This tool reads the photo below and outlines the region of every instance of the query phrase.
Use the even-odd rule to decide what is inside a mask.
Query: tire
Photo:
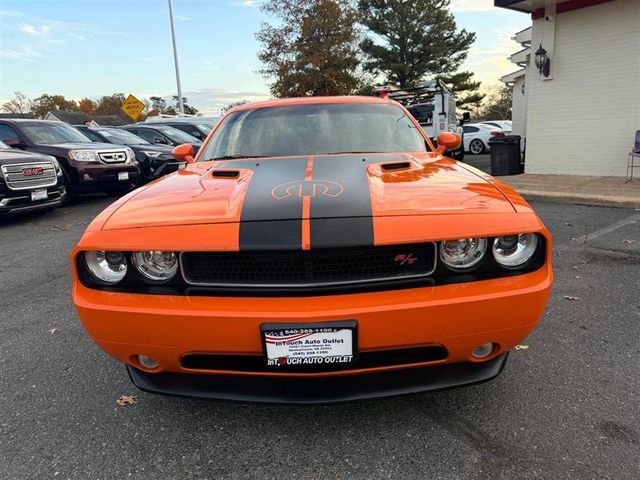
[[[63,174],[60,181],[65,188],[65,195],[64,195],[60,204],[59,207],[64,207],[70,204],[72,194],[71,192],[70,183],[67,179],[65,174],[63,172]]]
[[[479,139],[475,139],[470,142],[469,149],[470,153],[474,155],[478,155],[484,153],[486,148],[485,147],[484,143]]]

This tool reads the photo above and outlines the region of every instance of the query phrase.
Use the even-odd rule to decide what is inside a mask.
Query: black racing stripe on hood
[[[272,192],[276,186],[290,182],[304,181],[308,157],[289,157],[264,160],[254,160],[232,161],[225,165],[229,167],[254,170],[243,204],[239,229],[239,250],[272,249],[295,249],[300,250],[302,246],[302,197],[294,194],[277,198],[273,196]]]
[[[397,155],[361,155],[315,156],[313,170],[313,179],[317,182],[325,181],[338,183],[344,188],[339,196],[318,195],[312,199],[310,211],[311,215],[311,248],[328,248],[354,246],[374,245],[374,237],[372,209],[370,199],[369,182],[366,170],[367,164],[399,159]]]

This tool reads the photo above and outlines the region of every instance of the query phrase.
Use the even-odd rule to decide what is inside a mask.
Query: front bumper
[[[321,402],[343,401],[436,389],[487,380],[498,374],[502,366],[497,359],[521,342],[535,327],[543,312],[552,282],[551,265],[547,265],[532,273],[503,278],[434,287],[424,287],[399,290],[313,297],[259,298],[200,297],[122,293],[93,290],[75,281],[73,295],[78,313],[87,331],[101,348],[115,358],[135,368],[130,370],[134,383],[143,389],[165,393],[246,400],[269,401],[276,393],[268,391],[258,396],[259,390],[287,384],[287,390],[296,390],[296,384],[312,392],[320,392],[322,384],[336,385],[348,393],[321,398]],[[295,373],[261,370],[191,368],[182,361],[189,354],[262,356],[260,325],[264,323],[300,323],[344,320],[356,320],[358,327],[358,346],[360,353],[436,345],[446,348],[446,356],[438,360],[360,368],[355,364],[351,370]],[[492,360],[478,362],[470,353],[480,345],[489,342],[496,344]],[[149,371],[137,362],[137,355],[150,356],[160,364],[156,370]],[[274,399],[296,403],[312,403],[315,393],[308,398]],[[351,382],[360,386],[352,392],[347,387]],[[387,379],[397,376],[399,384]]]
[[[10,190],[5,187],[0,188],[0,215],[4,215],[24,213],[32,211],[44,210],[54,208],[62,204],[67,193],[65,187],[61,185],[55,185],[46,188],[48,198],[44,200],[32,201],[31,196],[31,190],[27,189],[23,190]]]
[[[82,162],[75,162],[77,173],[76,178],[72,185],[73,189],[77,192],[87,192],[100,191],[118,185],[125,185],[136,181],[141,175],[140,166],[136,163],[107,165],[100,163],[90,163],[77,165]],[[118,180],[118,174],[122,172],[127,172],[129,178],[124,181]]]
[[[324,378],[258,377],[244,377],[224,375],[184,374],[167,372],[157,374],[145,372],[130,366],[127,367],[130,378],[135,385],[142,390],[152,393],[251,403],[269,403],[299,405],[317,405],[361,401],[376,398],[383,398],[471,385],[491,380],[500,374],[506,364],[508,352],[485,362],[477,363],[470,362],[419,367],[390,372],[381,372],[350,376],[340,376]]]

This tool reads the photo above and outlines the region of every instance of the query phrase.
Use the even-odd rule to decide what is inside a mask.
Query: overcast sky
[[[65,95],[70,98],[95,97],[116,92],[131,93],[139,97],[174,95],[176,89],[166,0],[0,0],[0,102],[5,101],[19,90],[33,98],[44,93]],[[173,0],[183,92],[192,104],[205,113],[216,114],[222,106],[238,99],[258,100],[268,97],[268,84],[256,71],[261,67],[256,55],[259,48],[254,36],[265,17],[258,8],[258,0]],[[470,52],[465,68],[473,71],[486,86],[497,84],[498,78],[516,69],[505,57],[519,49],[509,37],[531,24],[529,15],[493,8],[493,0],[452,0],[452,8],[459,27],[477,33],[477,39]]]

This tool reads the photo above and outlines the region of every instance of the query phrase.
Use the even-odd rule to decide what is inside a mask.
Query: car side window
[[[147,129],[140,129],[138,130],[131,130],[132,132],[133,133],[147,141],[154,144],[154,140],[158,135],[155,131]]]
[[[89,129],[84,130],[84,129],[80,131],[94,142],[105,142],[105,140],[103,139],[98,135],[94,132]]]
[[[478,127],[464,126],[463,129],[463,133],[474,133],[479,131],[479,129]]]
[[[20,138],[16,131],[11,127],[8,125],[4,124],[0,124],[0,141],[13,140],[19,140]]]
[[[191,135],[195,137],[200,140],[204,140],[205,139],[205,135],[199,130],[195,127],[191,125],[172,124],[171,126]]]

